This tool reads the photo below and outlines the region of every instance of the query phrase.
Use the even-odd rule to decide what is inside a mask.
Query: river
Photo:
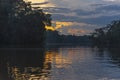
[[[115,48],[107,49],[109,48],[101,48],[85,46],[71,47],[67,47],[56,47],[43,49],[35,48],[16,48],[6,49],[0,49],[0,80],[120,80],[120,53],[119,49]]]

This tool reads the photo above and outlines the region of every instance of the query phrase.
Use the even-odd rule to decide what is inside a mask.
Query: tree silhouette
[[[108,44],[106,45],[116,46],[120,46],[120,20],[114,20],[116,21],[112,21],[111,24],[109,24],[105,27],[97,29],[92,33],[91,37],[92,39],[95,43],[96,44],[102,45],[100,44],[104,45]]]
[[[0,38],[0,43],[3,44],[17,45],[19,44],[24,45],[28,44],[27,45],[33,44],[31,45],[42,45],[44,44],[45,32],[45,25],[51,25],[51,16],[50,14],[46,14],[41,10],[32,9],[31,4],[30,2],[26,2],[22,0],[18,0],[16,1],[12,1],[10,8],[7,9],[7,16],[6,14],[7,19],[5,19],[5,17],[2,18],[6,20],[7,21],[3,21],[3,24],[0,25],[2,25],[6,24],[5,25],[3,28],[2,26],[0,27],[4,29],[1,29]],[[2,12],[4,12],[3,10]],[[2,20],[1,18],[0,20]]]

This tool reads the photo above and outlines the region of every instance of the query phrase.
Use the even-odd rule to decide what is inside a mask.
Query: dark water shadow
[[[109,58],[107,60],[111,63],[117,65],[119,68],[120,66],[120,48],[112,47],[97,47],[97,51],[96,55],[103,58],[100,59],[104,59],[104,57],[105,57]]]
[[[26,49],[22,48],[13,48],[11,49],[7,48],[9,49],[3,48],[5,49],[0,49],[0,80],[17,80],[15,79],[22,80],[29,80],[30,78],[33,79],[31,78],[40,78],[40,75],[41,76],[44,76],[40,74],[44,73],[43,72],[43,70],[45,67],[44,68],[45,57],[45,53],[44,49],[35,48],[37,49],[31,48]],[[38,77],[36,76],[39,75]],[[48,73],[47,71],[46,73]]]
[[[120,69],[120,48],[109,48],[108,51],[109,51],[109,55],[111,59],[113,62],[111,63],[118,65]]]

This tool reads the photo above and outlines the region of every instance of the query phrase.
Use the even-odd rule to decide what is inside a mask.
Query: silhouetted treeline
[[[0,4],[0,45],[20,45],[18,44],[25,45],[43,45],[44,43],[45,37],[44,33],[45,35],[45,25],[51,25],[51,17],[50,19],[51,15],[50,14],[46,14],[40,9],[33,9],[30,2],[26,2],[22,0],[8,0],[7,6],[6,4],[4,8],[3,6],[5,5]]]
[[[91,34],[91,38],[95,44],[100,45],[113,46],[119,47],[118,46],[120,47],[120,20],[116,20],[112,22],[105,27],[97,29],[95,29],[95,31]]]
[[[82,36],[68,35],[62,35],[58,33],[60,32],[56,31],[52,31],[48,30],[47,33],[46,39],[46,43],[51,44],[56,44],[67,45],[65,44],[72,45],[76,45],[87,44],[91,44],[91,42],[89,38],[89,36],[85,35],[86,36]]]

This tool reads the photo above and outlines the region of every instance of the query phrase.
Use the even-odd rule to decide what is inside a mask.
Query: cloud
[[[66,20],[70,18],[70,19],[74,19],[77,18],[78,19],[79,17],[80,21],[82,19],[97,18],[107,16],[114,16],[118,15],[119,17],[120,13],[120,6],[118,5],[106,5],[98,4],[101,5],[103,5],[98,7],[94,10],[92,11],[87,11],[80,9],[73,10],[65,8],[55,8],[49,9],[49,13],[50,11],[53,15],[53,19],[56,19],[59,20],[57,19],[62,20],[60,19]],[[96,5],[93,6],[98,6],[98,5],[97,3]]]
[[[31,1],[33,5],[31,6],[36,7],[56,7],[56,5],[50,2],[48,1],[50,0],[24,0],[27,1]]]
[[[67,31],[68,34],[76,35],[80,36],[78,35],[85,35],[90,33],[92,31],[88,30],[77,29],[73,28],[75,29],[72,28],[69,28]]]
[[[81,9],[85,10],[85,9],[89,10],[93,8],[88,7],[92,4],[99,3],[103,3],[103,1],[99,0],[50,0],[51,2],[57,5],[57,7],[60,7],[72,9]]]
[[[55,24],[55,27],[59,26],[64,27],[76,26],[85,27],[83,26],[87,26],[90,27],[88,26],[96,27],[96,25],[86,23],[80,22],[62,22],[56,21],[58,22],[54,21],[53,24]]]
[[[53,24],[54,26],[48,28],[51,29],[52,27],[52,30],[56,30],[61,32],[63,34],[67,34],[65,35],[69,34],[82,35],[88,34],[91,33],[92,30],[93,32],[94,28],[95,30],[97,25],[90,24],[81,22],[61,22],[57,21],[59,22],[53,22]]]
[[[120,4],[120,0],[49,0],[51,3],[56,4],[57,7],[68,8],[74,10],[72,9],[77,9],[88,10],[86,11],[90,10],[94,10],[95,6],[91,6],[91,5],[98,4],[103,4],[108,5],[112,4],[117,5],[115,4],[119,5]]]
[[[103,0],[106,1],[117,1],[115,0]]]
[[[55,7],[44,7],[43,11],[44,10],[46,12],[48,12],[54,14],[59,14],[57,13],[61,14],[64,13],[69,13],[73,10],[67,8],[63,8]]]
[[[109,16],[107,17],[115,16],[119,16],[120,14],[120,6],[115,4],[108,4],[106,0],[94,0],[89,2],[89,0],[69,0],[71,1],[67,0],[60,0],[62,1],[54,0],[49,0],[49,6],[51,4],[57,5],[53,7],[48,6],[48,4],[46,4],[46,6],[44,5],[45,8],[46,7],[44,11],[47,12],[51,13],[52,15],[53,20],[68,21],[87,21],[85,22],[89,21],[86,19],[90,19],[92,20],[93,18],[97,20],[98,19],[102,17],[106,17]],[[41,2],[47,2],[48,0],[41,0]],[[78,8],[69,8],[72,7],[73,5],[77,7]],[[92,9],[88,10],[85,10],[87,9],[84,9],[88,7]],[[86,6],[85,8],[80,6]],[[114,1],[118,1],[120,0],[116,0]],[[71,6],[69,7],[66,6]],[[35,0],[34,1],[35,3]],[[85,4],[87,5],[84,5]],[[113,19],[114,21],[114,18]]]
[[[46,29],[49,30],[54,30],[52,31],[56,30],[62,33],[63,34],[67,34],[65,35],[72,34],[79,35],[83,35],[91,33],[95,28],[96,30],[96,26],[98,25],[88,24],[89,23],[76,22],[61,22],[57,21],[59,22],[53,21],[52,24],[53,22],[52,26],[46,26]]]
[[[27,1],[31,1],[33,3],[41,3],[49,1],[47,0],[24,0]]]
[[[94,14],[87,15],[81,16],[79,17],[83,19],[96,18],[96,19],[100,17],[104,17],[107,16],[105,17],[110,16],[119,16],[120,14],[118,11],[107,11],[109,12],[103,11],[102,13]]]
[[[57,22],[56,24],[58,25],[54,28],[57,30],[58,30],[64,34],[73,34],[73,33],[77,35],[86,34],[90,33],[95,29],[100,27],[104,27],[105,25],[109,23],[113,20],[118,19],[120,18],[119,15],[120,17],[120,6],[118,5],[116,5],[112,4],[114,5],[108,4],[110,5],[106,4],[108,5],[104,4],[95,4],[90,6],[94,6],[95,8],[95,9],[91,11],[89,9],[88,11],[86,10],[78,9],[72,10],[68,8],[59,8],[57,7],[53,8],[49,8],[49,10],[52,14],[52,16],[53,20]]]
[[[96,28],[103,27],[111,21],[120,18],[120,0],[31,0],[34,2],[39,1],[37,2],[44,3],[40,6],[43,7],[44,7],[44,12],[48,12],[52,14],[52,19],[54,22],[54,26],[56,23],[56,26],[52,27],[48,27],[55,30],[58,30],[64,33],[65,34],[72,34],[72,32],[77,34],[83,34],[88,33],[92,31]]]
[[[42,5],[49,4],[49,2],[44,2],[40,3],[33,3],[30,5]]]
[[[76,28],[75,26],[73,27],[68,27],[70,28],[64,27],[58,30],[63,34],[68,35],[68,34],[75,35],[79,35],[77,36],[81,35],[85,35],[90,34],[93,30],[85,28],[79,27],[80,28]]]
[[[102,1],[112,2],[116,2],[117,1],[118,2],[120,0],[104,0]]]

